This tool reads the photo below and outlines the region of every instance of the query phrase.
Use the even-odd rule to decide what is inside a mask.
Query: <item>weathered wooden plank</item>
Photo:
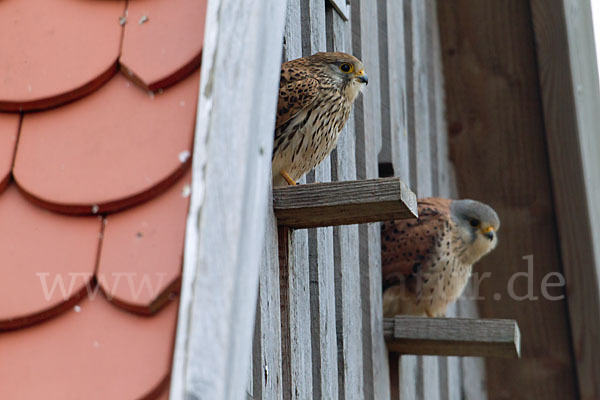
[[[545,133],[551,169],[563,268],[568,288],[568,302],[573,351],[575,355],[580,395],[582,399],[600,399],[600,383],[598,376],[600,361],[596,355],[600,352],[600,210],[600,164],[597,159],[600,148],[600,136],[597,131],[600,124],[600,98],[591,5],[589,0],[564,0],[549,2],[530,0],[536,44],[538,73],[540,78]]]
[[[464,400],[485,400],[489,397],[487,395],[486,378],[486,365],[485,358],[479,357],[459,357],[462,398]],[[480,316],[476,302],[470,299],[477,297],[473,286],[468,285],[462,295],[456,303],[454,307],[457,316],[464,318],[480,318]],[[453,186],[453,190],[457,189]]]
[[[444,86],[443,65],[442,59],[438,16],[436,2],[429,0],[432,4],[428,4],[429,20],[433,27],[432,38],[432,49],[433,79],[432,86],[435,92],[434,96],[435,100],[434,104],[435,108],[432,116],[435,126],[432,130],[435,134],[436,147],[437,165],[437,186],[438,192],[441,196],[452,197],[450,175],[451,177],[453,167],[449,160],[448,137],[448,131],[446,119],[446,111]]]
[[[192,195],[187,228],[183,276],[177,334],[174,352],[170,399],[241,399],[246,393],[258,284],[258,276],[266,219],[269,173],[278,83],[281,41],[284,26],[285,4],[276,0],[261,4],[248,0],[214,0],[208,4],[193,165]],[[232,168],[247,178],[234,185],[230,184]],[[241,69],[248,73],[262,78],[241,81],[237,78]]]
[[[383,154],[386,144],[390,147],[390,153],[395,175],[408,184],[410,179],[408,149],[407,113],[406,68],[407,61],[406,56],[404,26],[404,0],[387,0],[386,5],[387,29],[385,36],[387,45],[388,71],[389,82],[386,86],[389,91],[389,129],[390,143],[384,143],[381,154]]]
[[[425,33],[424,40],[424,55],[426,80],[426,96],[428,123],[429,141],[429,153],[431,177],[430,176],[431,195],[439,195],[439,191],[440,157],[438,147],[440,133],[438,125],[438,105],[443,103],[443,94],[437,91],[435,74],[436,64],[441,63],[441,55],[435,52],[434,36],[437,31],[436,4],[436,0],[421,0],[425,7],[425,11],[423,16]]]
[[[378,155],[379,172],[380,177],[393,176],[392,148],[392,138],[390,114],[390,77],[391,71],[387,68],[389,67],[387,15],[387,1],[381,1],[377,6],[379,49],[379,72],[381,84],[380,87],[380,103],[381,125],[381,134],[382,142],[381,149]],[[383,172],[382,167],[387,166],[388,169],[391,164],[392,170],[388,170],[389,175],[382,175]]]
[[[445,368],[440,368],[440,395],[443,400],[462,400],[462,382],[460,358],[451,356],[449,357],[440,357],[440,367],[444,362]],[[480,397],[481,400],[484,400],[484,397]]]
[[[405,12],[410,12],[410,0],[387,0],[386,4],[387,24],[387,31],[379,40],[387,40],[389,88],[390,119],[390,152],[395,176],[399,177],[412,188],[416,183],[416,179],[412,181],[411,166],[416,165],[414,154],[409,145],[409,137],[408,124],[410,120],[407,107],[413,100],[412,92],[408,92],[408,88],[412,86],[412,82],[407,82],[412,66],[412,43],[412,33],[410,19],[405,16]],[[417,380],[419,373],[416,356],[401,356],[394,366],[397,371],[398,387],[394,388],[401,399],[417,399]],[[390,353],[390,363],[396,363],[395,353]],[[415,134],[413,129],[410,133],[411,143],[414,143]],[[382,150],[380,156],[386,153]],[[386,142],[382,145],[385,149]]]
[[[310,281],[310,294],[313,372],[313,398],[338,398],[337,354],[335,306],[335,283],[333,255],[333,230],[330,226],[308,231]],[[302,33],[303,55],[306,56],[319,51],[326,51],[325,1],[321,0],[301,0],[301,9],[303,25]],[[331,180],[331,171],[330,156],[323,161],[307,177],[307,182],[327,182]]]
[[[447,170],[450,165],[447,152],[446,129],[444,115],[444,96],[442,82],[442,61],[440,52],[439,29],[437,14],[436,0],[425,0],[425,51],[427,82],[427,96],[429,120],[429,133],[431,180],[431,192],[433,196],[450,197],[447,175]],[[458,357],[437,357],[437,359],[424,359],[424,364],[437,372],[440,384],[439,388],[432,385],[427,385],[430,391],[435,391],[434,395],[429,393],[428,398],[453,399],[459,399],[462,392],[461,388],[460,367]]]
[[[429,99],[430,91],[429,70],[428,66],[432,64],[427,45],[427,29],[431,22],[427,20],[426,3],[422,0],[406,0],[404,12],[406,46],[407,74],[406,84],[408,99],[407,105],[408,113],[408,140],[410,155],[410,163],[411,183],[419,198],[433,195],[432,156],[431,113]],[[418,398],[426,398],[434,400],[440,398],[439,385],[430,385],[431,381],[437,381],[439,376],[439,367],[437,359],[430,357],[417,359],[418,371],[416,382],[416,392]]]
[[[444,399],[453,400],[464,400],[487,399],[487,391],[485,385],[485,362],[483,358],[471,357],[446,357],[447,363],[446,373],[441,369],[439,373],[443,374],[440,384],[440,391]],[[474,285],[468,283],[466,289],[458,300],[454,303],[449,305],[446,316],[450,317],[479,318],[476,301],[472,299],[477,297],[474,291]],[[448,158],[440,161],[440,165],[446,165],[441,177],[447,176],[447,181],[440,179],[440,187],[441,195],[450,198],[459,198],[454,171]],[[448,153],[447,133],[444,133],[440,148],[443,155]],[[444,77],[436,78],[439,83]],[[446,124],[445,119],[442,115],[444,127]],[[440,66],[439,73],[443,73]]]
[[[515,320],[492,319],[440,318],[397,316],[393,318],[384,318],[384,333],[389,349],[405,354],[428,355],[477,356],[515,358],[520,356],[520,331]]]
[[[453,356],[447,357],[439,357],[440,396],[444,400],[460,400],[462,397],[462,382],[460,358]],[[456,302],[455,304],[450,305],[447,311],[446,316],[450,318],[456,317]]]
[[[312,369],[311,319],[310,308],[310,281],[308,259],[308,234],[307,230],[289,231],[285,228],[280,227],[282,233],[287,232],[284,242],[280,237],[280,244],[285,246],[284,254],[288,253],[285,262],[288,268],[284,268],[280,262],[281,273],[283,278],[281,286],[282,328],[282,358],[283,399],[301,399],[311,398],[313,390]],[[286,25],[284,33],[284,55],[286,60],[294,59],[302,56],[302,33],[300,0],[287,0],[287,9]],[[306,182],[304,176],[299,183]]]
[[[556,399],[577,398],[577,382],[566,301],[545,299],[540,290],[545,275],[562,271],[552,194],[553,188],[550,176],[545,131],[538,82],[538,65],[529,3],[517,0],[498,1],[492,0],[438,2],[438,7],[444,62],[451,158],[455,163],[459,193],[492,205],[502,218],[502,235],[497,249],[478,263],[475,272],[490,271],[493,275],[479,286],[479,294],[486,301],[478,301],[482,317],[507,317],[516,319],[523,333],[523,352],[521,360],[487,359],[487,386],[490,393],[504,392],[509,397]],[[531,294],[537,301],[520,301],[507,291],[507,281],[517,273],[529,270],[528,261],[522,258],[532,254]],[[514,292],[521,296],[527,293],[528,280],[520,277],[515,282]],[[550,294],[558,296],[565,293],[565,288],[553,287]]]
[[[358,398],[363,392],[363,364],[362,333],[362,306],[360,296],[360,273],[358,225],[334,227],[334,258],[337,338],[338,348],[338,376],[339,400],[349,400]],[[332,180],[337,181],[356,180],[354,120],[354,112],[351,112],[349,119],[341,134],[338,144],[331,156]],[[327,42],[328,51],[351,52],[351,37],[350,22],[345,22],[330,7],[327,11]]]
[[[249,373],[249,377],[246,390],[246,397],[249,399],[254,399],[255,395],[254,385],[254,381],[257,379],[256,375],[258,372],[255,366],[254,359],[256,354],[257,356],[260,357],[260,339],[260,308],[257,304],[257,308],[255,316],[255,320],[254,333],[252,345],[252,354],[250,358]],[[257,398],[261,398],[257,393]],[[259,297],[260,295],[260,287],[259,289]]]
[[[282,397],[282,383],[280,378],[282,374],[281,355],[281,342],[280,287],[278,247],[278,239],[276,221],[273,211],[269,210],[267,214],[267,225],[265,235],[265,243],[259,273],[259,291],[254,343],[253,382],[252,392],[255,399],[278,399]]]
[[[274,210],[279,224],[297,228],[354,224],[395,219],[415,218],[416,214],[416,197],[403,182],[396,178],[381,178],[367,180],[320,183],[274,188],[273,197]]]
[[[433,194],[431,160],[431,117],[429,103],[429,83],[428,66],[431,60],[427,56],[427,36],[426,3],[422,0],[410,0],[410,12],[405,13],[405,18],[410,18],[410,25],[412,32],[410,46],[411,61],[407,69],[408,78],[407,83],[408,96],[412,97],[412,110],[409,109],[409,134],[415,134],[412,150],[415,156],[413,160],[414,164],[410,171],[413,175],[413,185],[419,198],[428,197]]]
[[[350,12],[349,5],[347,1],[348,0],[329,0],[329,1],[333,7],[342,19],[343,21],[347,21],[349,20]]]
[[[377,2],[362,0],[353,0],[351,4],[351,13],[353,37],[353,54],[362,60],[369,76],[369,85],[364,95],[357,102],[355,110],[357,175],[359,179],[378,177],[378,155],[382,145],[381,130],[381,109]],[[389,376],[386,349],[382,334],[381,275],[381,263],[380,230],[379,223],[359,226],[361,274],[361,295],[363,302],[363,350],[365,371],[364,380],[364,398],[382,399],[389,398]]]

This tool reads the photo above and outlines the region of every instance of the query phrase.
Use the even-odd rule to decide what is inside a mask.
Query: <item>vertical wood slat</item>
[[[412,93],[407,90],[412,87],[412,81],[409,81],[412,69],[412,43],[411,18],[406,16],[405,12],[410,12],[410,0],[386,0],[387,30],[385,34],[387,41],[387,50],[389,86],[389,106],[390,147],[395,176],[401,177],[413,190],[416,180],[411,180],[416,159],[409,147],[409,134],[412,143],[414,143],[414,129],[409,129],[409,116],[407,107],[414,109]],[[392,393],[394,399],[411,400],[417,400],[417,380],[418,372],[417,356],[398,356],[391,353],[390,366],[393,374],[392,381],[397,381]]]
[[[407,95],[409,148],[412,154],[410,158],[411,184],[420,198],[433,195],[434,185],[436,187],[438,167],[432,168],[434,162],[437,162],[437,142],[434,146],[432,141],[437,140],[437,132],[431,129],[436,126],[432,122],[432,107],[435,101],[430,88],[433,75],[432,60],[428,40],[432,35],[428,31],[431,27],[431,21],[427,16],[427,4],[420,0],[406,0],[404,11],[404,20],[406,24]],[[438,383],[440,370],[439,360],[435,357],[417,357],[416,362],[410,357],[403,357],[401,368],[401,378],[405,397],[412,397],[432,399],[440,399],[440,388]],[[417,383],[413,390],[413,382]]]
[[[427,62],[428,104],[430,139],[431,190],[433,195],[443,197],[451,197],[449,183],[447,176],[448,170],[451,166],[448,158],[447,145],[447,132],[445,122],[444,107],[445,101],[443,87],[443,79],[442,64],[437,13],[437,5],[435,0],[425,0],[426,58]],[[457,400],[462,396],[460,358],[456,357],[437,357],[437,360],[429,359],[429,367],[435,369],[437,364],[439,380],[439,387],[433,389],[433,398],[439,398],[445,400]],[[452,304],[447,311],[447,317],[456,316],[456,304]]]
[[[600,398],[600,383],[598,379],[600,364],[598,357],[600,337],[600,213],[598,205],[600,201],[600,165],[597,158],[600,145],[598,133],[600,100],[597,57],[594,40],[594,25],[592,15],[592,3],[588,0],[565,0],[549,2],[530,0],[537,55],[537,63],[545,127],[545,133],[551,170],[563,269],[568,289],[568,302],[572,346],[575,356],[579,394],[583,400]]]
[[[433,72],[434,59],[433,54],[433,29],[431,11],[433,4],[431,0],[413,0],[413,75],[415,103],[418,108],[415,117],[417,165],[417,191],[420,197],[439,195],[438,190],[438,171],[435,104],[435,92]],[[440,373],[447,374],[443,357],[423,356],[422,361],[422,370],[419,385],[424,398],[433,400],[440,399],[442,395],[440,385]]]
[[[353,53],[364,62],[369,79],[369,84],[363,97],[357,101],[355,112],[357,175],[358,179],[378,177],[378,155],[381,148],[381,128],[379,63],[377,11],[377,2],[362,0],[353,0],[351,4],[351,14],[353,37]],[[383,339],[382,325],[380,235],[379,223],[359,226],[361,277],[361,296],[363,303],[363,332],[364,380],[364,397],[368,399],[382,399],[389,398],[389,377],[386,348]]]
[[[380,109],[381,117],[381,133],[382,143],[380,151],[378,155],[379,173],[383,172],[381,168],[381,164],[385,163],[393,165],[392,146],[391,147],[392,139],[390,112],[390,91],[393,90],[390,86],[390,75],[393,71],[389,71],[389,63],[388,40],[387,33],[388,29],[387,12],[387,1],[378,2],[377,12],[378,22],[379,62],[380,90],[380,99],[381,105]]]
[[[406,42],[405,31],[406,25],[404,15],[405,1],[388,0],[384,3],[379,3],[379,9],[380,21],[385,21],[385,30],[380,32],[381,63],[387,72],[388,83],[381,82],[388,89],[382,91],[382,103],[389,105],[389,115],[382,114],[383,122],[387,121],[384,125],[382,150],[380,154],[380,162],[392,162],[394,174],[411,186],[410,161],[408,143],[407,110],[406,110],[408,98],[406,81],[407,77],[407,60],[410,60]],[[391,400],[416,400],[417,357],[413,356],[400,356],[394,353],[389,353],[389,359]]]
[[[445,117],[445,101],[443,83],[443,71],[439,33],[439,27],[436,0],[426,0],[427,22],[427,34],[428,56],[430,67],[429,72],[429,100],[431,127],[433,190],[435,195],[450,198],[455,198],[450,187],[449,172],[452,167],[448,157],[447,131]],[[438,357],[440,382],[440,398],[444,400],[460,400],[462,396],[462,380],[461,357]],[[446,316],[451,317],[457,316],[458,303],[454,303],[448,307]],[[481,399],[485,399],[485,394],[481,393]],[[484,366],[480,371],[484,371]]]
[[[313,385],[312,377],[310,291],[308,257],[308,230],[301,230],[291,231],[287,230],[280,233],[280,244],[283,248],[284,253],[280,253],[280,259],[285,259],[289,264],[284,266],[280,262],[280,270],[282,275],[280,292],[281,296],[282,330],[282,375],[283,399],[291,399],[300,400],[312,397]],[[302,56],[302,33],[300,0],[288,0],[286,23],[284,34],[284,60],[291,60]],[[302,178],[299,183],[304,183],[306,178]]]
[[[359,237],[358,225],[334,227],[334,256],[337,340],[338,350],[338,380],[339,400],[347,400],[360,398],[364,390],[363,373],[362,324],[362,307],[360,293]],[[331,155],[332,181],[356,180],[354,120],[354,111],[352,111],[348,121],[341,134],[338,143]],[[330,7],[327,11],[327,50],[351,53],[352,41],[350,23],[345,21],[335,12]]]
[[[431,195],[440,196],[439,173],[440,175],[440,164],[438,144],[438,138],[441,134],[438,125],[438,106],[443,100],[443,96],[437,91],[435,75],[436,64],[440,63],[442,58],[435,54],[434,45],[434,36],[436,29],[433,25],[437,25],[436,10],[436,0],[423,0],[425,9],[423,19],[425,33],[424,44],[424,58],[427,87],[427,109],[429,140],[429,148],[431,175],[430,179],[431,185]]]
[[[412,57],[409,61],[408,88],[409,94],[412,98],[412,114],[409,110],[409,117],[412,123],[409,122],[409,135],[416,135],[411,149],[416,157],[413,174],[413,188],[416,188],[418,198],[432,196],[432,180],[431,159],[429,93],[429,85],[427,71],[427,65],[432,61],[427,58],[426,5],[423,0],[410,0],[410,13],[404,16],[410,18],[411,39],[409,44]]]
[[[463,357],[459,359],[461,386],[463,390],[463,394],[462,398],[465,400],[487,400],[487,392],[485,383],[486,377],[485,371],[486,371],[485,359],[478,357]],[[470,287],[468,285],[462,298],[457,302],[456,313],[458,317],[469,318],[479,318],[480,316],[475,301],[465,299],[474,296],[470,291]]]
[[[281,330],[280,285],[277,229],[275,216],[271,207],[267,211],[267,225],[265,235],[265,242],[262,259],[259,271],[259,291],[254,336],[252,368],[252,386],[250,392],[254,399],[278,399],[282,397],[282,383]],[[273,203],[270,195],[268,204]]]
[[[414,104],[413,124],[415,137],[414,144],[414,149],[416,157],[416,190],[419,198],[426,197],[433,195],[433,178],[432,161],[433,156],[431,142],[431,121],[429,67],[432,61],[428,56],[428,37],[427,32],[428,26],[426,2],[422,0],[412,0],[411,8],[412,50],[412,93]],[[431,400],[440,399],[439,374],[439,365],[437,357],[429,356],[418,357],[420,369],[418,377],[417,390],[419,397]]]
[[[325,227],[324,228],[310,229],[308,233],[309,241],[310,295],[311,317],[313,376],[313,398],[333,399],[338,397],[337,345],[336,341],[335,308],[335,284],[333,252],[333,227]],[[307,56],[320,51],[326,51],[325,1],[321,0],[302,0],[301,9],[303,20],[303,55]],[[307,176],[307,182],[326,182],[331,180],[331,168],[330,157],[327,158],[317,166],[312,173]]]
[[[389,106],[389,142],[382,145],[384,149],[387,145],[390,149],[390,153],[395,175],[408,184],[410,182],[408,146],[407,111],[406,75],[407,71],[406,47],[404,29],[404,0],[387,0],[385,6],[386,14],[386,24],[387,28],[384,36],[387,40],[384,50],[387,50],[387,58],[388,84],[383,86],[388,86]]]
[[[286,5],[277,0],[258,5],[250,0],[214,0],[208,4],[193,167],[192,194],[187,228],[181,296],[174,353],[170,394],[170,399],[241,399],[244,395],[247,385],[258,284],[258,273],[265,227],[269,168],[277,88],[277,76]],[[241,69],[252,74],[264,74],[264,79],[235,80]],[[230,185],[232,168],[243,175],[239,185]],[[235,92],[241,95],[233,98],[228,94]],[[266,28],[262,22],[271,21]],[[232,112],[239,118],[231,119]]]
[[[442,60],[439,23],[437,7],[437,1],[429,0],[431,2],[428,9],[430,13],[429,23],[433,25],[432,40],[432,54],[433,58],[432,63],[434,67],[433,74],[433,84],[435,88],[435,109],[434,116],[437,146],[437,161],[438,191],[443,196],[454,198],[452,191],[450,178],[453,173],[453,166],[449,159],[448,138],[448,132],[446,118],[446,100],[444,88],[443,62]]]

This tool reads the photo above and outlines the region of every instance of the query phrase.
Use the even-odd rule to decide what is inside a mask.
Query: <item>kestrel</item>
[[[351,55],[338,52],[327,52],[289,61],[282,64],[272,164],[273,186],[280,186],[288,184],[295,185],[297,180],[325,159],[336,145],[340,133],[348,118],[353,102],[368,82],[362,62]]]
[[[497,243],[496,232],[501,224],[495,211],[487,205],[473,200],[453,200],[438,198],[427,198],[418,201],[419,218],[406,220],[393,221],[382,224],[382,260],[383,292],[383,316],[390,317],[398,314],[440,316],[444,316],[449,303],[454,301],[460,296],[471,274],[473,264],[494,249]]]

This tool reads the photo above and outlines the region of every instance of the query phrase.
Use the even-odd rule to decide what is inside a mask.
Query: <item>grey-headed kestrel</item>
[[[368,82],[362,62],[353,56],[345,53],[335,52],[328,52],[288,61],[281,66],[281,73],[272,164],[273,186],[295,185],[297,180],[325,159],[336,145],[340,133],[348,118],[353,102]]]
[[[473,200],[453,200],[438,198],[427,198],[418,201],[419,218],[382,223],[382,266],[383,288],[383,315],[389,317],[399,314],[437,316],[444,316],[448,305],[461,295],[471,274],[472,265],[495,248],[500,221],[495,211],[487,205]]]

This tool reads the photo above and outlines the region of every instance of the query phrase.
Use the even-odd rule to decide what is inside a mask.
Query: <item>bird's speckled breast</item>
[[[297,180],[325,159],[337,143],[340,132],[348,119],[351,108],[351,104],[337,93],[321,96],[309,110],[304,110],[278,129],[277,139],[274,145],[273,172],[274,176],[282,169],[286,170],[292,179]]]

